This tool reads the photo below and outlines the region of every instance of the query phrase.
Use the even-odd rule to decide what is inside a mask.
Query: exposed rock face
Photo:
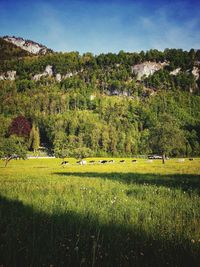
[[[6,36],[2,38],[8,42],[12,43],[17,46],[33,54],[45,54],[49,51],[50,51],[46,46],[39,44],[30,40],[23,40],[25,39],[18,37],[14,37]]]
[[[106,94],[112,96],[126,96],[126,97],[130,96],[130,93],[127,91],[123,91],[115,90],[111,92],[109,91],[107,91]]]
[[[168,63],[164,62],[163,63],[149,62],[143,62],[145,63],[138,64],[133,66],[132,69],[132,73],[133,73],[137,76],[137,80],[141,80],[143,76],[144,77],[147,77],[157,71],[161,69],[166,65],[168,65]]]
[[[48,76],[52,76],[53,74],[53,67],[51,65],[47,65],[45,69],[45,74],[46,72]]]
[[[14,81],[16,76],[16,71],[7,71],[7,72],[0,75],[0,80],[7,80]]]
[[[62,79],[62,77],[60,73],[57,73],[56,76],[56,81],[60,82]]]
[[[200,71],[198,67],[193,67],[192,73],[194,76],[196,81],[197,80],[198,80],[200,73],[199,75]]]
[[[44,72],[39,74],[37,74],[33,76],[33,80],[38,81],[43,77],[51,77],[55,75],[55,77],[56,81],[61,82],[61,80],[72,77],[73,76],[78,74],[78,72],[70,72],[63,75],[62,75],[59,73],[55,74],[53,70],[53,66],[49,65],[47,65]]]
[[[178,68],[170,72],[170,75],[174,75],[175,76],[180,72],[181,68]]]
[[[53,74],[53,67],[51,65],[47,65],[44,72],[39,74],[37,74],[33,76],[33,80],[37,81],[41,79],[43,77],[47,77],[47,76],[51,77]]]
[[[71,72],[67,73],[62,76],[61,75],[61,79],[66,79],[74,76],[75,75],[79,74],[78,73],[76,70],[75,72]]]
[[[74,73],[70,72],[68,73],[63,76],[63,79],[69,78],[73,76],[73,74]]]

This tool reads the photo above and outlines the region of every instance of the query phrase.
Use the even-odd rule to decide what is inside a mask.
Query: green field
[[[82,166],[77,165],[73,159],[69,159],[70,165],[62,169],[60,159],[30,159],[25,161],[21,160],[12,160],[6,169],[4,163],[0,161],[0,266],[8,267],[12,266],[49,266],[53,267],[68,266],[181,266],[199,266],[200,258],[200,159],[187,160],[178,164],[177,159],[168,160],[164,166],[159,159],[151,163],[141,158],[134,164],[128,158],[124,164],[117,163],[104,165],[99,164]]]

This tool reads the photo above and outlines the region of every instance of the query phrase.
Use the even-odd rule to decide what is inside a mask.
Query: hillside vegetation
[[[63,145],[69,150],[73,148],[86,147],[90,149],[93,156],[126,156],[152,153],[156,151],[150,140],[152,132],[163,116],[167,115],[176,125],[183,134],[184,140],[182,147],[169,152],[170,156],[184,155],[191,156],[196,156],[200,154],[200,81],[199,76],[200,50],[196,51],[192,49],[188,52],[180,49],[167,49],[163,52],[155,50],[137,53],[128,53],[121,51],[117,54],[102,54],[95,56],[90,53],[81,55],[77,52],[63,53],[51,53],[41,56],[29,56],[25,53],[23,59],[17,49],[13,54],[7,48],[1,51],[2,60],[0,66],[0,73],[6,73],[12,70],[17,71],[14,80],[10,81],[5,74],[0,82],[0,105],[1,121],[3,126],[0,133],[2,138],[9,135],[9,127],[13,119],[20,115],[25,116],[31,124],[39,128],[41,144],[60,157]],[[133,66],[150,61],[154,65],[159,62],[165,63],[162,68],[138,79],[138,75],[133,70]],[[177,70],[176,75],[170,72]]]

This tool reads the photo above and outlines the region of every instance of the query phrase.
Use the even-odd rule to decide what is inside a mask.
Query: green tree
[[[87,157],[93,156],[92,155],[92,150],[90,148],[84,147],[78,147],[80,148],[76,148],[72,151],[72,155],[77,159],[80,159],[81,160]]]
[[[120,152],[121,155],[125,154],[124,153],[125,148],[126,134],[123,132],[119,133],[118,141],[119,139],[117,146],[117,151]]]
[[[57,133],[54,142],[54,153],[56,157],[61,158],[64,160],[65,157],[68,157],[72,156],[72,151],[74,147],[70,141],[70,137],[67,138],[66,134],[64,132],[60,131],[58,132]]]
[[[110,129],[109,136],[110,134],[110,152],[113,154],[111,155],[115,155],[115,154],[117,151],[118,135],[117,132],[115,128],[111,126]]]
[[[24,159],[26,159],[27,148],[25,144],[24,145],[24,140],[22,137],[18,137],[14,135],[13,135],[8,138],[1,138],[0,141],[0,157],[4,159],[5,161],[5,168],[9,162],[13,159],[19,158]]]
[[[54,149],[54,151],[55,157],[62,158],[64,160],[65,157],[71,157],[73,155],[72,148],[68,145],[70,144],[58,142],[57,143]]]
[[[107,127],[103,127],[102,132],[101,138],[102,148],[104,152],[108,152],[108,150],[110,142],[109,132]]]
[[[97,151],[99,146],[100,134],[100,125],[95,125],[95,126],[94,130],[93,128],[90,135],[91,143],[91,148],[93,151]]]
[[[165,161],[166,155],[171,155],[169,154],[176,150],[181,151],[185,146],[185,139],[183,133],[183,132],[179,127],[177,122],[174,118],[167,114],[165,114],[161,116],[160,120],[154,128],[152,128],[150,139],[151,146],[153,151],[162,155],[162,161],[164,165]]]
[[[29,141],[30,150],[31,148],[34,152],[35,154],[38,150],[40,145],[40,137],[39,128],[33,124],[30,134]]]

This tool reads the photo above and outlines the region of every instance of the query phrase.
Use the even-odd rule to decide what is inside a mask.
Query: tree
[[[162,161],[164,165],[165,161],[166,155],[168,155],[176,150],[180,151],[184,148],[185,144],[185,139],[183,133],[183,132],[179,127],[177,122],[174,118],[167,114],[165,114],[161,116],[160,120],[154,128],[152,128],[150,139],[150,143],[153,151],[162,155]]]
[[[56,133],[56,136],[54,142],[54,153],[56,157],[61,158],[64,160],[65,157],[69,157],[72,156],[73,145],[70,142],[70,137],[67,137],[65,133],[61,131],[60,131]]]
[[[54,153],[56,157],[61,158],[64,160],[65,157],[71,157],[73,155],[72,150],[69,146],[69,144],[65,143],[57,143],[54,149]]]
[[[102,137],[101,135],[102,148],[104,152],[108,152],[108,151],[110,140],[109,134],[108,127],[104,126],[102,130],[102,135],[101,133]]]
[[[97,151],[99,146],[100,134],[100,125],[96,124],[94,128],[94,130],[93,128],[90,135],[91,143],[91,147],[93,151]]]
[[[26,159],[27,148],[26,147],[24,144],[24,139],[13,135],[8,138],[1,138],[0,141],[0,157],[4,159],[5,159],[5,167],[6,167],[10,160],[18,158]]]
[[[10,118],[4,117],[1,113],[0,118],[1,125],[0,130],[0,137],[3,137],[8,135],[8,130],[10,123]]]
[[[117,148],[118,138],[117,132],[115,128],[111,126],[110,129],[110,133],[109,131],[110,137],[110,151],[112,154],[113,155],[117,152]]]
[[[39,148],[40,143],[40,139],[39,128],[33,124],[30,134],[29,143],[30,147],[34,152],[35,154]]]
[[[13,120],[9,128],[9,134],[12,135],[16,135],[20,137],[23,137],[28,138],[31,130],[31,127],[30,122],[23,116],[21,115],[17,117],[13,119]]]
[[[75,148],[72,153],[73,156],[78,159],[82,160],[84,158],[92,156],[92,150],[90,148],[84,147],[78,147],[80,148]]]

